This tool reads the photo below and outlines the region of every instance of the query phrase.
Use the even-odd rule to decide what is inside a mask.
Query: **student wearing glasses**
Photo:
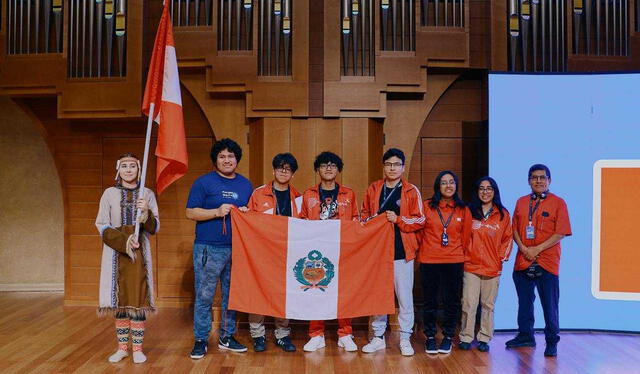
[[[425,350],[428,354],[450,353],[452,348],[452,341],[460,315],[461,307],[461,295],[465,254],[469,242],[471,230],[471,214],[458,195],[458,178],[452,171],[441,171],[434,181],[434,193],[431,199],[424,202],[428,207],[425,212],[426,223],[422,232],[418,260],[420,264],[420,270],[424,299],[424,332],[426,337]],[[438,347],[436,341],[436,315],[438,306],[439,294],[444,302],[444,319],[442,329],[443,339]]]
[[[510,215],[501,203],[500,192],[496,181],[490,177],[483,177],[476,182],[474,194],[469,209],[473,217],[470,244],[465,256],[463,283],[462,314],[459,349],[469,350],[475,337],[476,313],[479,301],[481,305],[481,314],[480,329],[477,335],[478,345],[478,351],[485,352],[489,351],[489,342],[492,338],[493,334],[494,307],[503,263],[509,259],[513,241]]]
[[[298,217],[301,204],[301,195],[290,183],[298,167],[297,159],[290,153],[276,154],[272,161],[274,179],[270,182],[255,189],[248,203],[248,210],[262,213],[292,217]],[[266,350],[266,334],[263,315],[249,314],[250,333],[253,340],[254,352],[261,352]],[[295,352],[296,348],[290,338],[289,320],[284,318],[275,318],[275,344],[287,352]]]
[[[317,220],[339,219],[344,220],[359,220],[359,214],[357,206],[355,193],[352,189],[336,183],[337,176],[343,169],[343,162],[339,156],[331,152],[325,152],[319,153],[314,162],[314,168],[321,181],[319,185],[311,187],[304,192],[300,217],[304,219]],[[324,321],[310,321],[309,328],[310,339],[303,347],[304,351],[310,352],[325,347],[324,330]],[[357,346],[353,340],[351,318],[338,319],[339,326],[338,333],[338,346],[350,352],[357,351]]]
[[[400,327],[400,340],[399,347],[402,355],[411,356],[415,353],[409,339],[412,335],[414,323],[413,291],[414,277],[414,260],[418,246],[416,232],[424,227],[425,219],[421,195],[417,187],[402,178],[405,167],[405,154],[397,148],[391,148],[385,152],[382,159],[384,179],[373,182],[367,189],[363,203],[362,214],[363,220],[379,215],[385,215],[388,221],[394,224],[394,287],[399,306],[398,320]],[[374,316],[371,324],[374,334],[369,343],[362,347],[363,353],[370,353],[387,348],[384,336],[387,326],[387,315]]]
[[[513,277],[518,297],[518,333],[516,337],[506,342],[507,348],[532,347],[536,345],[534,334],[534,289],[537,288],[544,315],[546,348],[544,352],[545,356],[557,356],[557,344],[559,340],[559,269],[561,250],[560,242],[563,238],[572,235],[567,206],[564,200],[549,191],[551,177],[549,168],[542,164],[536,164],[530,167],[528,174],[528,181],[531,189],[530,193],[518,199],[513,216],[513,236],[518,248]]]

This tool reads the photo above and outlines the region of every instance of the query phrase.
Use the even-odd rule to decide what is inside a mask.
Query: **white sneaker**
[[[386,345],[385,340],[379,337],[373,337],[368,344],[364,345],[362,348],[362,352],[367,353],[372,353],[376,351],[385,349]]]
[[[353,340],[352,335],[345,335],[347,336],[340,337],[338,341],[338,347],[343,348],[347,351],[349,352],[353,352],[358,350],[357,346]]]
[[[109,362],[114,363],[120,362],[124,358],[129,356],[128,352],[123,350],[118,349],[115,353],[111,355],[108,359]]]
[[[401,339],[399,345],[401,353],[404,356],[413,356],[415,352],[411,344],[410,340],[406,339]]]
[[[325,347],[325,342],[324,335],[321,335],[313,337],[304,345],[303,350],[307,352],[312,352]]]

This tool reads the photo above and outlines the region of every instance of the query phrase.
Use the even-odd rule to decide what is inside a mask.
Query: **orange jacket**
[[[249,210],[259,212],[271,214],[276,214],[276,197],[272,189],[273,181],[270,182],[255,189],[252,194],[247,205]],[[300,200],[296,201],[296,199],[302,195],[291,185],[289,186],[291,205],[292,217],[299,217]]]
[[[505,210],[503,211],[504,215],[501,221],[499,211],[494,209],[488,218],[480,220],[473,219],[471,227],[471,239],[469,247],[465,255],[465,260],[464,271],[473,273],[479,275],[491,277],[499,276],[502,271],[503,261],[508,260],[511,253],[513,241],[512,232],[511,219],[509,213]]]
[[[402,182],[400,204],[400,212],[396,224],[400,230],[400,234],[405,252],[405,257],[406,261],[410,261],[416,257],[416,252],[419,246],[416,232],[424,227],[425,221],[425,217],[423,209],[423,205],[420,192],[416,186],[404,180]],[[361,215],[362,221],[376,215],[379,209],[379,203],[380,195],[384,185],[384,180],[379,180],[372,183],[366,191],[362,206]]]
[[[355,194],[353,190],[349,188],[336,183],[339,189],[337,198],[338,208],[338,215],[339,219],[350,220],[359,220],[359,214]],[[305,219],[316,220],[320,220],[320,205],[319,186],[316,185],[309,188],[303,193],[302,208],[300,214],[300,218]]]
[[[429,199],[424,202],[426,208],[425,213],[426,221],[424,229],[420,233],[420,246],[418,259],[420,263],[463,263],[465,259],[465,253],[468,247],[470,237],[472,216],[468,208],[464,207],[454,207],[452,202],[447,204],[441,201],[439,205],[441,211],[444,219],[447,220],[453,209],[453,216],[447,231],[449,242],[448,246],[444,247],[441,244],[441,238],[443,231],[443,227],[436,209],[429,207]]]

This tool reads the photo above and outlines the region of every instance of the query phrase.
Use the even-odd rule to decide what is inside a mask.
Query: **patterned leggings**
[[[136,318],[131,318],[124,312],[118,312],[116,315],[115,325],[118,344],[118,350],[128,351],[129,334],[131,333],[132,341],[132,351],[142,351],[142,343],[144,338],[145,322],[146,318],[143,316]]]

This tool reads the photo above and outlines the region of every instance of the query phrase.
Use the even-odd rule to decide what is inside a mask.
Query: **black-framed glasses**
[[[328,170],[331,169],[337,169],[337,165],[332,163],[323,164],[325,163],[321,164],[320,163],[319,168],[322,169]]]
[[[389,168],[399,168],[403,166],[403,163],[399,162],[385,162],[383,163],[384,167]]]

